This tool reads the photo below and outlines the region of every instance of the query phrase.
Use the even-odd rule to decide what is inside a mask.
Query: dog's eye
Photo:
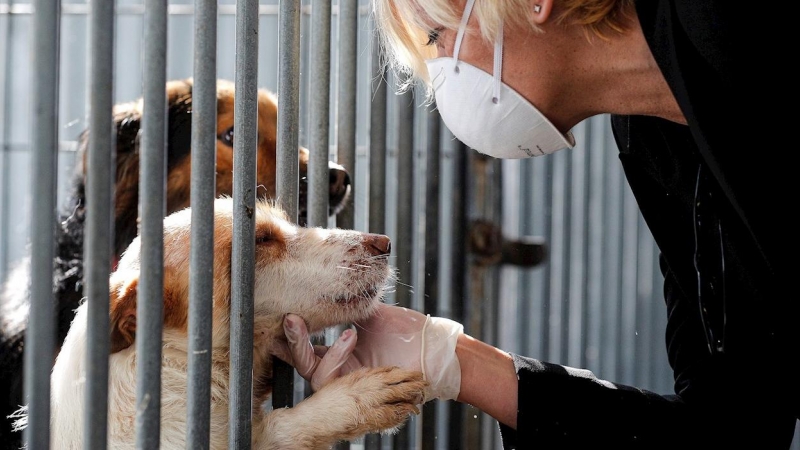
[[[271,233],[262,233],[257,235],[256,236],[256,243],[257,245],[261,244],[265,244],[273,241],[273,237]]]
[[[232,148],[234,144],[234,127],[232,126],[218,136],[219,140],[224,144]]]

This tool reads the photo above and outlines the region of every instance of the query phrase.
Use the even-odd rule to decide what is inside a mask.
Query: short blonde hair
[[[380,43],[386,64],[399,75],[401,89],[407,88],[417,79],[429,84],[425,60],[436,56],[435,47],[425,47],[431,21],[449,29],[458,29],[462,15],[453,5],[453,0],[371,0]],[[557,4],[557,22],[583,26],[588,37],[595,36],[605,38],[609,32],[625,32],[627,14],[632,11],[634,0],[556,0]],[[529,0],[476,0],[472,14],[477,17],[482,38],[493,43],[501,24],[505,23],[508,28],[527,26],[536,31],[541,31],[529,13]]]

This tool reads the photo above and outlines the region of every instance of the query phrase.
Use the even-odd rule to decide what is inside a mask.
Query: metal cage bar
[[[299,136],[299,70],[300,48],[300,0],[282,0],[280,4],[279,33],[278,96],[279,100],[278,109],[277,165],[276,184],[278,200],[292,222],[296,223],[298,218]],[[283,361],[273,358],[274,385],[272,403],[274,409],[293,405],[294,379],[295,370]]]
[[[196,15],[194,23],[194,80],[192,90],[192,154],[190,207],[191,211],[190,283],[189,289],[188,360],[187,449],[208,449],[210,441],[210,422],[212,346],[213,288],[214,272],[214,208],[216,167],[217,89],[216,73],[217,29],[217,0],[196,0]]]
[[[386,172],[387,92],[386,73],[380,56],[380,43],[373,38],[370,63],[371,89],[369,136],[369,164],[368,231],[372,233],[386,234]],[[381,446],[382,436],[376,433],[366,435],[364,442],[365,450],[379,450]]]
[[[331,0],[314,0],[311,15],[311,47],[310,114],[310,148],[308,176],[308,225],[312,227],[327,227],[329,208],[329,178],[328,159],[330,140],[329,134],[330,116],[331,30]]]
[[[44,355],[52,355],[55,349],[55,316],[51,274],[53,270],[55,208],[56,199],[58,132],[58,89],[60,1],[40,0],[36,3],[36,11],[33,18],[33,43],[32,47],[34,82],[32,92],[33,119],[31,125],[31,143],[33,152],[32,171],[36,176],[32,177],[31,192],[36,200],[31,211],[31,272],[33,281],[30,287],[31,301],[28,332],[25,339],[24,372],[25,394],[28,400],[28,426],[24,432],[29,449],[35,450],[48,448],[50,439],[50,379],[51,359]]]
[[[339,0],[338,42],[339,46],[337,74],[338,72],[337,119],[337,161],[347,170],[351,172],[351,179],[355,181],[356,161],[356,103],[357,81],[357,62],[358,0]],[[355,207],[350,207],[345,209],[337,215],[337,228],[354,229]],[[351,187],[351,196],[355,195],[355,183]]]
[[[425,155],[426,166],[425,195],[424,261],[425,267],[423,312],[435,317],[440,315],[439,300],[440,224],[439,220],[441,191],[439,178],[441,169],[440,158],[440,140],[441,120],[438,111],[432,106],[426,117],[427,122]],[[437,409],[439,400],[434,400],[423,405],[422,418],[422,437],[421,441],[423,450],[435,450],[437,426]]]
[[[234,216],[231,266],[232,297],[230,315],[240,320],[231,320],[230,343],[230,372],[229,449],[247,449],[251,444],[253,341],[254,318],[253,313],[255,242],[256,160],[258,115],[257,73],[258,45],[258,0],[244,0],[237,3],[236,22],[236,63],[234,125],[237,134],[234,143],[234,183],[233,188]]]
[[[91,132],[88,151],[87,202],[91,207],[87,209],[86,234],[84,243],[86,288],[88,301],[87,354],[87,377],[85,397],[84,425],[85,449],[105,450],[107,445],[108,382],[109,374],[109,276],[114,235],[112,215],[114,199],[112,195],[115,175],[115,154],[107,150],[115,147],[116,135],[112,118],[114,57],[113,47],[115,0],[92,1],[89,20],[90,60],[89,85],[95,87],[90,90],[89,129],[95,131]]]
[[[166,98],[167,0],[148,0],[145,4],[145,19],[142,137],[139,199],[141,223],[141,266],[138,286],[136,351],[137,355],[137,380],[136,397],[137,403],[136,434],[137,447],[147,449],[159,449],[160,437],[161,381],[164,271],[163,258],[163,220],[165,213],[165,193],[166,173],[165,169],[166,121]]]

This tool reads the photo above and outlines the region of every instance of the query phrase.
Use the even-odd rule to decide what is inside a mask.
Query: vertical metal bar
[[[568,284],[565,290],[567,301],[567,309],[565,317],[566,339],[565,345],[566,364],[575,367],[585,367],[585,325],[586,289],[587,281],[586,270],[587,264],[586,247],[587,227],[586,220],[587,204],[586,200],[588,192],[586,180],[586,169],[587,149],[584,147],[566,154],[570,161],[569,184],[569,207],[568,211],[569,221],[567,264],[567,278]],[[586,123],[582,123],[577,125],[574,131],[578,142],[587,142]]]
[[[351,198],[355,198],[356,164],[356,103],[357,81],[357,43],[358,21],[358,0],[339,0],[338,31],[339,35],[338,74],[337,127],[337,161],[351,173]],[[355,207],[350,207],[343,210],[337,217],[337,228],[354,229]]]
[[[518,275],[519,279],[518,290],[516,297],[518,304],[517,309],[519,329],[519,354],[524,355],[534,355],[531,343],[536,332],[532,325],[531,305],[533,304],[533,298],[528,294],[532,287],[530,270],[520,270]],[[532,224],[533,213],[531,196],[533,181],[533,169],[531,165],[533,160],[521,160],[518,167],[519,173],[519,197],[518,206],[520,210],[519,215],[519,225],[520,235],[533,235]]]
[[[608,231],[603,242],[603,254],[605,255],[603,275],[604,284],[603,289],[603,296],[606,303],[603,309],[603,326],[600,363],[603,375],[607,379],[618,380],[618,365],[619,357],[617,336],[620,326],[619,320],[621,291],[622,243],[623,228],[622,223],[622,204],[624,180],[621,175],[616,158],[608,158],[605,162],[605,197],[603,225]]]
[[[427,140],[425,149],[426,155],[425,216],[424,255],[425,253],[424,312],[433,316],[440,315],[438,306],[439,292],[439,245],[440,241],[439,224],[440,194],[440,134],[441,124],[439,112],[431,107],[427,119]],[[436,435],[436,428],[438,400],[423,404],[422,421],[422,450],[434,450],[437,442]]]
[[[186,443],[189,449],[208,449],[210,438],[210,385],[211,377],[214,253],[214,209],[216,166],[217,95],[216,76],[217,5],[216,0],[196,0],[194,23],[194,57],[192,97],[192,152],[190,204],[191,208],[191,228],[189,306],[189,349],[187,427]]]
[[[166,92],[167,0],[147,0],[145,4],[144,21],[144,58],[143,107],[140,181],[141,251],[141,272],[138,286],[136,351],[137,355],[137,400],[136,435],[137,449],[155,449],[159,447],[160,435],[162,331],[163,325],[163,220],[165,213],[165,194],[166,168],[165,162],[166,128]]]
[[[311,49],[310,92],[310,152],[308,176],[309,187],[308,194],[308,224],[312,227],[327,227],[329,206],[329,173],[328,164],[330,108],[330,82],[331,60],[330,52],[331,40],[331,0],[314,0],[311,13]]]
[[[253,297],[255,246],[255,219],[258,106],[257,78],[258,42],[258,0],[243,0],[236,3],[236,44],[234,125],[237,134],[234,142],[234,184],[233,188],[234,214],[231,268],[232,286],[231,317],[238,318],[231,321],[230,347],[231,351],[230,374],[229,449],[249,449],[251,444],[253,325]]]
[[[467,198],[470,188],[467,182],[469,154],[470,150],[460,141],[455,141],[452,155],[454,168],[453,179],[453,190],[456,194],[451,199],[452,204],[453,226],[451,262],[452,267],[451,272],[452,278],[449,284],[451,292],[451,318],[460,323],[466,323],[465,302],[467,294],[467,241],[466,230],[468,229]],[[466,410],[463,404],[456,402],[450,402],[448,436],[447,448],[454,450],[465,448],[465,434],[464,430]]]
[[[590,145],[587,150],[589,162],[588,181],[588,211],[586,219],[589,232],[587,249],[589,263],[587,273],[587,317],[586,332],[587,346],[585,350],[587,354],[587,362],[586,367],[599,376],[601,368],[600,348],[602,344],[603,314],[604,305],[603,286],[603,242],[607,229],[603,220],[604,201],[606,194],[604,182],[605,152],[603,148],[603,141],[605,137],[605,123],[594,118],[589,121],[590,127],[587,141]]]
[[[281,205],[285,210],[291,221],[297,222],[298,212],[298,188],[299,166],[298,160],[299,122],[299,69],[300,37],[300,0],[281,0],[280,5],[279,30],[279,64],[278,97],[279,101],[277,151],[277,196]],[[291,406],[293,401],[294,371],[292,367],[274,357],[273,369],[275,383],[273,391],[273,408]]]
[[[351,198],[355,199],[357,179],[356,170],[356,104],[357,82],[357,44],[358,22],[358,0],[338,0],[338,37],[339,45],[337,73],[338,81],[337,110],[337,161],[350,172],[352,182],[350,187],[351,191]],[[337,228],[348,229],[355,229],[355,200],[351,206],[344,209],[337,215],[336,222]],[[336,445],[336,450],[343,450],[349,448],[349,442],[341,442]],[[334,338],[338,336],[342,330],[331,330]],[[332,340],[327,343],[332,344]]]
[[[412,281],[415,268],[413,263],[414,233],[415,226],[413,222],[414,212],[414,194],[415,190],[413,169],[414,157],[414,91],[410,89],[399,96],[398,101],[398,185],[402,187],[398,190],[397,203],[397,243],[396,247],[398,275],[396,294],[396,305],[412,309],[413,293]],[[407,424],[394,435],[394,449],[403,450],[410,448],[410,428]]]
[[[387,93],[386,72],[382,61],[379,41],[374,38],[371,59],[371,75],[373,79],[374,92],[371,98],[369,140],[370,151],[369,160],[369,231],[373,233],[385,233],[385,226],[386,216],[385,212],[386,202],[386,151]]]
[[[638,242],[638,222],[640,214],[634,197],[627,184],[625,186],[622,209],[623,213],[622,263],[622,284],[621,295],[620,324],[618,337],[620,348],[620,382],[627,384],[634,384],[636,363],[635,356],[635,346],[636,292]]]
[[[51,0],[37,0],[33,22],[32,70],[35,78],[32,84],[32,110],[31,139],[33,156],[31,194],[32,201],[31,232],[31,279],[37,281],[31,283],[31,303],[24,358],[24,388],[28,403],[28,426],[25,431],[26,447],[33,450],[50,448],[50,375],[55,345],[55,313],[52,286],[57,173],[58,131],[58,78],[60,15],[60,2]]]
[[[553,250],[550,254],[549,269],[549,281],[550,289],[548,303],[550,308],[549,315],[551,319],[549,323],[549,357],[551,361],[562,364],[566,363],[566,357],[565,333],[566,325],[564,317],[566,284],[566,261],[568,257],[569,242],[566,233],[570,222],[567,212],[567,202],[569,191],[567,176],[569,168],[568,152],[561,152],[549,157],[553,160],[552,183],[552,196],[551,235],[550,240]]]
[[[469,258],[468,272],[467,315],[465,323],[465,332],[492,345],[496,345],[495,321],[498,309],[498,290],[499,268],[494,264],[488,263],[474,255]],[[498,227],[502,209],[502,198],[500,193],[502,165],[499,160],[481,154],[473,153],[470,158],[469,169],[470,181],[473,187],[469,190],[468,203],[468,214],[471,221],[475,220],[486,221]],[[473,417],[466,430],[467,443],[464,448],[485,448],[494,438],[494,423],[487,415],[476,408],[469,406],[467,415]],[[471,233],[477,232],[471,223],[467,230]]]
[[[655,360],[654,356],[659,354],[650,350],[651,343],[658,334],[653,332],[652,323],[653,310],[661,304],[653,300],[653,271],[657,270],[654,265],[653,248],[649,244],[652,238],[642,215],[637,213],[638,219],[637,265],[636,308],[635,332],[633,338],[635,345],[634,361],[645,361],[645,364],[635,364],[636,371],[635,376],[635,385],[646,389],[656,391],[651,376],[651,369]]]
[[[12,60],[14,49],[10,44],[13,32],[12,21],[13,16],[6,15],[0,19],[0,60],[7,62],[0,72],[0,106],[3,112],[0,121],[0,211],[9,211],[10,169],[9,155],[10,151],[9,143],[11,108],[10,99],[12,64],[7,63]],[[11,214],[1,214],[0,219],[0,275],[0,282],[5,282],[8,273],[9,245],[9,238],[11,234],[10,219]]]
[[[86,289],[88,301],[87,377],[84,419],[85,449],[102,450],[107,447],[107,431],[109,359],[109,274],[113,249],[113,189],[115,173],[115,152],[108,151],[115,148],[115,133],[112,115],[113,103],[115,0],[94,1],[90,4],[89,23],[90,55],[89,84],[90,88],[89,125],[90,134],[87,161],[87,205],[86,233],[84,242]]]
[[[387,93],[386,72],[381,58],[380,43],[376,38],[372,42],[371,65],[371,94],[369,140],[369,175],[368,228],[369,232],[374,233],[385,234],[386,209],[386,147]],[[381,435],[377,433],[367,434],[364,440],[365,450],[379,450],[381,446]]]
[[[329,169],[328,164],[330,141],[329,131],[330,119],[331,25],[332,6],[330,0],[314,0],[311,11],[311,22],[310,103],[310,151],[308,169],[308,227],[327,227],[329,220]],[[312,392],[309,382],[296,377],[295,382],[302,381],[304,386],[304,396],[308,397]],[[324,344],[324,337],[312,337],[314,344]]]

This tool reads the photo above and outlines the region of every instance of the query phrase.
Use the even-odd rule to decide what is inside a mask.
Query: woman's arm
[[[518,380],[513,360],[511,355],[492,346],[466,335],[461,334],[458,339],[456,352],[461,368],[461,388],[457,401],[472,405],[488,414],[500,422],[511,428],[516,430],[517,420],[517,404]]]

